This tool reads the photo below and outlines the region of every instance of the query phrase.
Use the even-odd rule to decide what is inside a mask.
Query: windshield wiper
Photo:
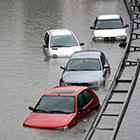
[[[35,109],[34,113],[35,112],[39,112],[38,111],[45,113],[48,113],[48,111],[40,109]]]
[[[48,113],[57,113],[70,114],[70,112],[68,112],[57,110],[52,110],[48,111],[40,109],[35,109],[34,112],[38,112],[39,110],[39,112]]]
[[[57,45],[55,46],[51,46],[52,48],[55,47],[67,47],[63,45]]]
[[[81,69],[81,71],[97,71],[97,69]]]
[[[68,69],[68,71],[79,71],[76,69]]]
[[[52,111],[48,111],[48,113],[60,113],[67,114],[71,114],[68,112],[57,110],[50,110]]]

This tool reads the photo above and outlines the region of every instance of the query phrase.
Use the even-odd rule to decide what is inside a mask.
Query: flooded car
[[[117,40],[118,41],[126,41],[127,37],[127,34],[125,28],[129,26],[128,25],[124,25],[124,24],[123,20],[121,16],[116,14],[110,14],[106,15],[99,15],[96,19],[94,23],[94,26],[91,26],[90,29],[92,29],[93,37],[92,37],[94,41],[100,40],[101,41]]]
[[[75,52],[70,58],[66,66],[67,67],[62,66],[59,68],[63,69],[63,72],[61,78],[59,82],[60,85],[78,85],[87,86],[91,88],[105,86],[105,81],[108,76],[109,76],[110,72],[110,66],[107,59],[106,59],[105,55],[102,51],[94,50],[87,50],[83,51]]]
[[[56,29],[52,30],[49,30],[45,35],[44,40],[43,51],[46,56],[49,57],[57,58],[58,57],[70,57],[75,51],[79,51],[82,50],[81,46],[85,44],[83,43],[79,43],[78,39],[77,38],[72,31],[73,30],[65,29]]]
[[[30,107],[28,108],[32,110],[32,111],[28,118],[24,121],[23,126],[28,127],[39,128],[46,129],[65,130],[74,125],[75,125],[82,119],[90,113],[100,107],[100,103],[98,98],[96,94],[90,89],[88,87],[80,86],[56,86],[43,95],[35,107],[36,108]]]

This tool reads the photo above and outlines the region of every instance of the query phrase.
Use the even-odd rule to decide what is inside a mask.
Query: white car
[[[128,25],[124,25],[122,17],[116,14],[111,14],[107,15],[101,15],[97,17],[94,23],[94,26],[92,26],[89,28],[93,30],[93,40],[110,41],[110,40],[115,41],[113,40],[122,41],[126,41],[127,37],[127,34],[125,28],[129,26]]]
[[[75,51],[79,51],[82,50],[81,46],[85,44],[83,43],[79,43],[78,39],[76,37],[72,31],[68,29],[57,29],[53,30],[48,30],[46,34],[45,35],[44,40],[43,51],[46,56],[49,57],[55,58],[60,57],[70,57]]]

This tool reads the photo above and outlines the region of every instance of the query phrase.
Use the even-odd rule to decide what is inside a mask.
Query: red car
[[[64,130],[72,126],[77,124],[80,120],[94,110],[99,108],[100,106],[99,100],[97,96],[92,90],[87,87],[83,86],[56,86],[48,91],[47,93],[43,95],[35,107],[36,108],[30,107],[28,109],[33,110],[29,117],[24,121],[23,126],[32,127],[34,128],[49,129]]]

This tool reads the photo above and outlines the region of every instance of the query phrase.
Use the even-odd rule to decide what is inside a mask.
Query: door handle
[[[91,109],[86,110],[89,112],[90,110]]]

